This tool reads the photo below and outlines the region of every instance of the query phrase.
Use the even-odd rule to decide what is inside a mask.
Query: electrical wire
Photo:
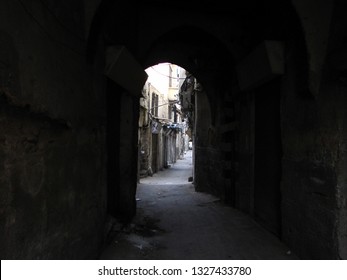
[[[159,74],[166,77],[173,79],[185,80],[186,78],[187,77],[182,78],[178,77],[173,77],[162,73],[157,70],[156,70],[153,66],[149,67]]]

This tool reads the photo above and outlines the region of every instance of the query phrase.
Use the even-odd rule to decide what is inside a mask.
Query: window
[[[159,96],[153,92],[152,95],[151,110],[151,114],[154,116],[158,116],[158,106]]]
[[[173,79],[172,75],[173,71],[172,72],[172,67],[169,63],[169,87],[172,87],[172,79]]]

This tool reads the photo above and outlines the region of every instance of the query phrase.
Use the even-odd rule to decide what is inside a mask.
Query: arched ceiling
[[[158,38],[144,56],[143,64],[145,68],[149,66],[163,62],[170,62],[179,65],[187,70],[191,73],[201,82],[206,86],[209,82],[214,83],[217,79],[221,79],[228,75],[232,75],[233,65],[233,60],[230,52],[217,38],[198,28],[190,26],[181,26],[183,27],[177,28]]]
[[[252,0],[225,2],[220,0],[208,1],[186,0],[188,1],[148,0],[138,2],[130,0],[123,2],[121,6],[118,1],[110,0],[104,0],[98,11],[94,24],[94,28],[100,30],[106,45],[124,45],[134,56],[144,68],[162,62],[170,62],[181,66],[193,74],[206,88],[210,87],[216,89],[219,85],[226,84],[230,85],[234,77],[236,64],[264,39],[278,39],[282,40],[291,33],[294,11],[289,0],[279,3],[273,0],[266,0],[260,1]]]

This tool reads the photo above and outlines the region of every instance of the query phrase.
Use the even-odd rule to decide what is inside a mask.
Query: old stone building
[[[174,68],[180,68],[175,65],[164,63],[160,65],[156,65],[157,69],[153,68],[155,74],[153,78],[149,76],[142,91],[144,96],[140,98],[139,135],[139,177],[151,176],[158,171],[168,167],[183,155],[185,132],[185,128],[183,124],[183,115],[180,109],[178,94],[179,90],[179,82],[175,86],[172,80],[177,80],[174,74],[169,71],[164,71]],[[161,91],[153,85],[157,82],[161,88]],[[154,84],[151,82],[153,80]]]
[[[216,194],[227,204],[248,213],[265,228],[275,234],[302,259],[347,259],[347,75],[347,35],[346,1],[308,0],[183,1],[47,0],[1,0],[0,6],[0,259],[54,259],[97,258],[104,241],[107,216],[113,216],[126,224],[136,215],[136,201],[140,99],[146,78],[144,69],[162,62],[169,62],[181,66],[194,76],[202,86],[195,99],[194,141],[195,156],[194,185],[197,190]]]

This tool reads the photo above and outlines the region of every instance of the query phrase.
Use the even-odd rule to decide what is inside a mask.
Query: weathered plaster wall
[[[84,12],[83,1],[6,1],[0,2],[0,131],[0,254],[2,259],[55,259],[96,258],[103,239],[103,224],[106,214],[105,164],[104,102],[103,92],[93,90],[98,85],[101,89],[102,78],[97,78],[85,59],[84,20]]]

